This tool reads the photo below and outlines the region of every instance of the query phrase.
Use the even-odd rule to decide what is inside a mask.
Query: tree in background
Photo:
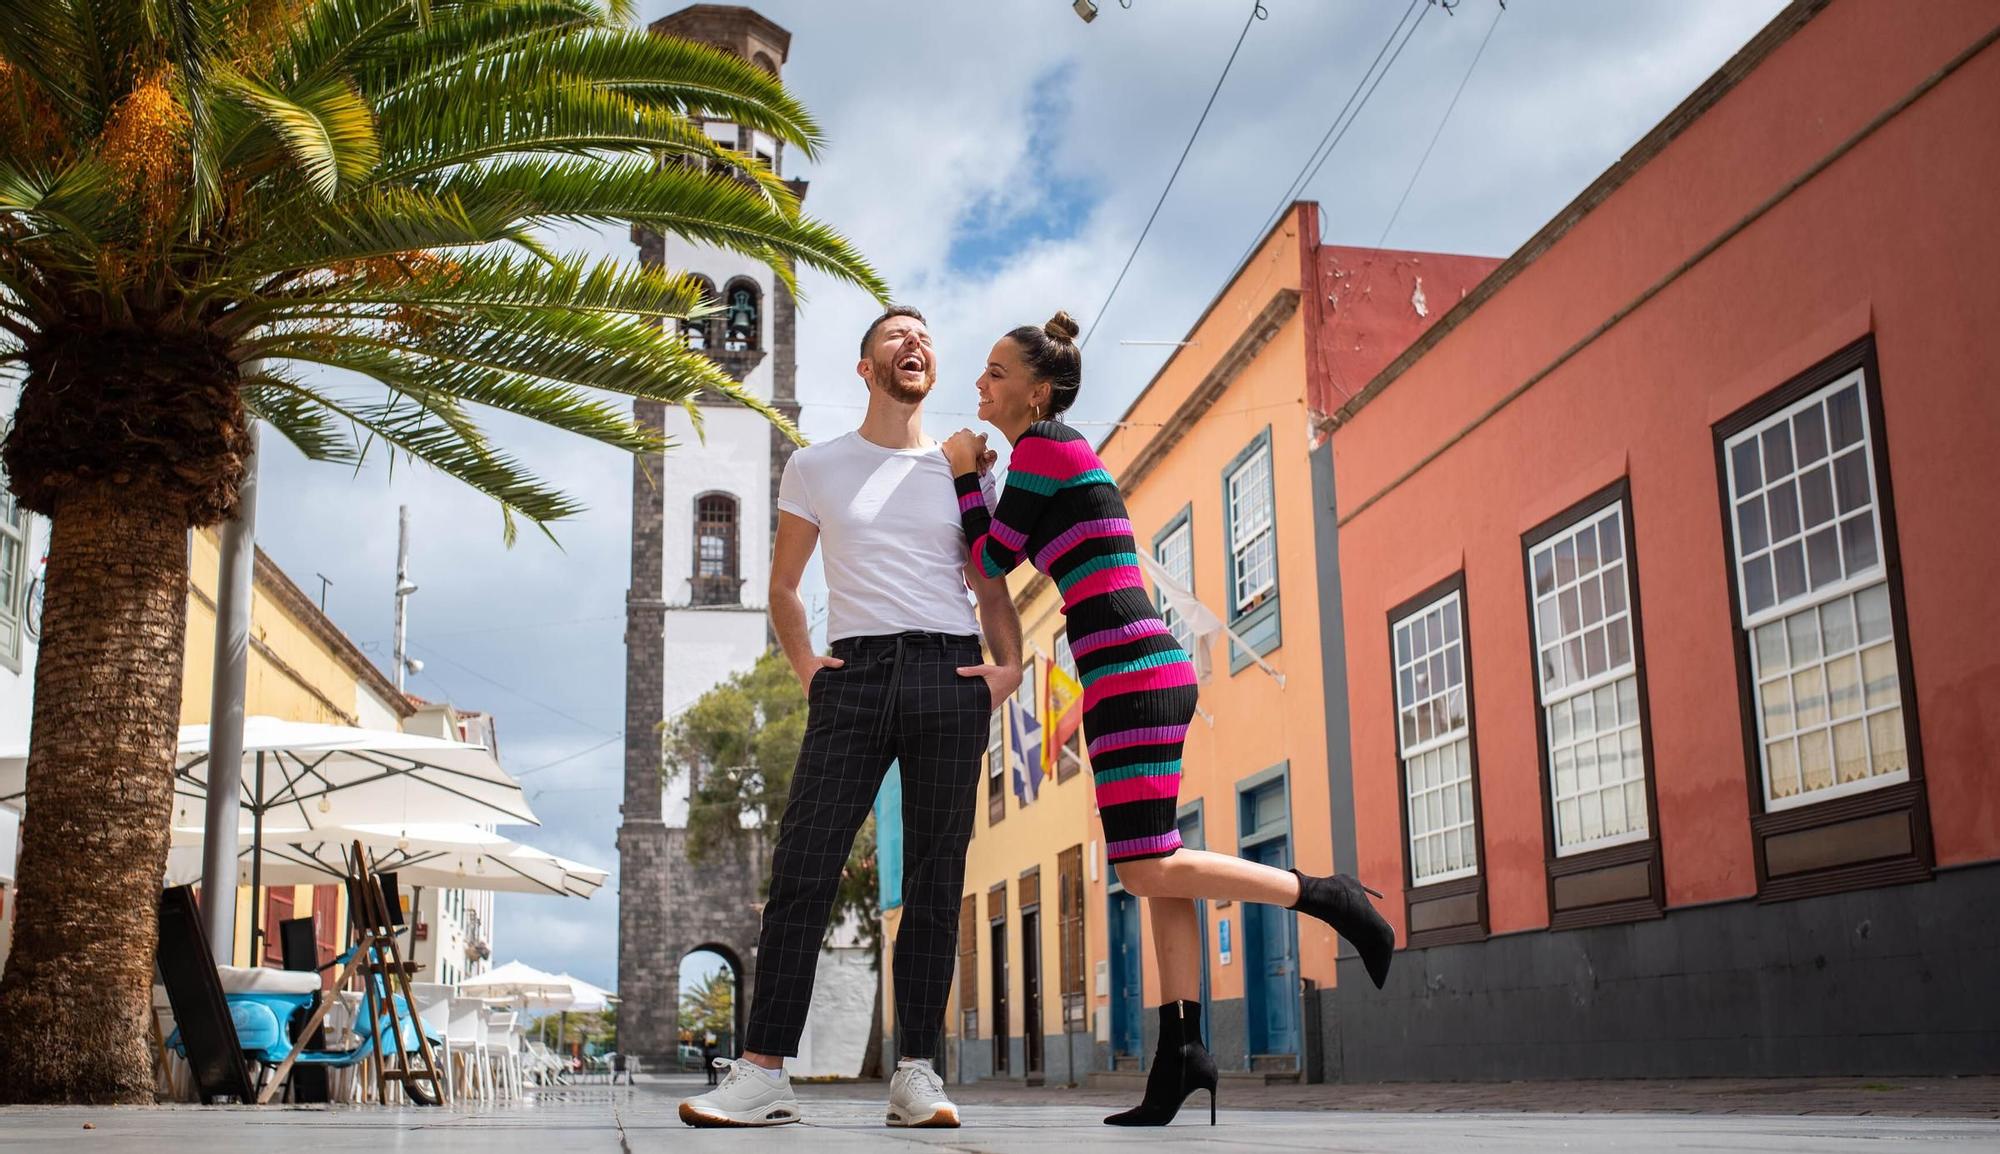
[[[679,1029],[691,1037],[695,1046],[699,1047],[704,1034],[713,1034],[718,1040],[733,1037],[735,1030],[736,981],[733,972],[725,967],[711,972],[696,988],[682,992],[679,1014]]]
[[[887,299],[886,286],[840,235],[801,214],[794,190],[763,163],[711,140],[704,116],[752,127],[811,157],[823,141],[811,115],[766,71],[722,51],[648,34],[596,0],[11,0],[0,23],[0,368],[20,368],[24,386],[2,452],[19,506],[52,518],[12,955],[0,987],[0,1102],[152,1102],[151,1004],[157,899],[168,847],[188,590],[187,531],[234,516],[256,418],[312,459],[354,466],[369,452],[425,462],[494,498],[510,541],[518,518],[544,527],[581,509],[486,434],[486,417],[508,412],[638,454],[664,448],[658,421],[638,422],[621,396],[691,408],[699,395],[729,396],[784,424],[667,322],[714,310],[694,277],[553,250],[550,226],[631,227],[722,248],[769,265],[788,287],[801,264]]]
[[[690,860],[700,862],[723,852],[739,852],[755,830],[774,825],[781,816],[804,735],[807,711],[804,693],[782,652],[769,651],[751,668],[710,689],[662,729],[664,784],[692,777],[688,842]],[[843,869],[825,944],[841,924],[852,924],[857,929],[876,975],[875,1002],[861,1076],[880,1077],[882,942],[874,823],[872,815],[864,821]]]

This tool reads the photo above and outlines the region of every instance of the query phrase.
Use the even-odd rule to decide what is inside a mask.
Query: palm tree
[[[794,194],[766,167],[709,140],[698,113],[751,126],[811,156],[821,139],[810,114],[768,74],[719,51],[644,34],[592,0],[12,0],[0,25],[0,358],[23,374],[21,400],[3,449],[10,486],[23,506],[53,518],[13,955],[0,990],[0,1100],[134,1102],[152,1098],[147,1019],[155,942],[154,906],[167,848],[187,584],[187,530],[232,516],[255,418],[317,460],[354,463],[371,450],[426,462],[496,499],[510,541],[519,518],[546,527],[579,507],[490,440],[478,421],[486,409],[522,415],[635,453],[659,451],[662,442],[605,393],[689,406],[703,390],[734,397],[781,421],[663,323],[706,308],[689,278],[551,251],[547,224],[622,224],[736,250],[768,263],[788,286],[801,263],[886,297],[884,285],[838,233],[801,215]]]

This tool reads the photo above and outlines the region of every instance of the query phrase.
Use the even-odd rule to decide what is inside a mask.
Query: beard
[[[927,367],[920,384],[905,383],[894,363],[877,360],[871,364],[871,377],[874,384],[887,396],[898,403],[913,405],[923,402],[935,386],[936,374],[934,363]]]

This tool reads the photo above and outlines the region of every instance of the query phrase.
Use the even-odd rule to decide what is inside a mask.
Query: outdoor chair
[[[409,1101],[422,1106],[442,1105],[447,1092],[427,1030],[412,1011],[417,1002],[409,977],[417,966],[402,959],[395,938],[395,925],[401,921],[400,910],[392,906],[393,875],[375,875],[368,867],[359,841],[352,846],[352,871],[346,883],[350,901],[350,921],[356,933],[355,945],[339,959],[345,967],[334,981],[337,989],[359,975],[362,995],[355,1009],[355,1031],[362,1044],[337,1056],[343,1065],[365,1060],[372,1063],[378,1101],[387,1104],[389,1083],[397,1083]],[[267,1103],[297,1062],[331,1064],[335,1057],[306,1051],[306,1039],[320,1028],[334,1002],[321,998],[318,1005],[279,1064],[274,1079],[266,1085],[258,1101]]]
[[[476,998],[451,997],[449,1001],[446,1037],[447,1065],[454,1078],[455,1094],[483,1101],[491,1101],[490,1082],[487,1071],[487,1043],[484,1003]]]
[[[500,1012],[490,1016],[487,1023],[489,1060],[500,1091],[499,1097],[518,1100],[522,1093],[521,1033],[518,1026],[519,1014],[512,1012]]]
[[[282,921],[279,927],[279,939],[285,970],[313,974],[317,982],[319,974],[337,964],[332,960],[320,962],[317,929],[313,916]],[[291,1089],[293,1100],[299,1103],[323,1103],[329,1101],[329,1070],[326,1066],[308,1065],[294,1070]],[[325,1032],[322,1026],[305,1040],[309,1050],[326,1050]],[[295,1015],[300,1026],[325,995],[319,992],[310,1008]]]

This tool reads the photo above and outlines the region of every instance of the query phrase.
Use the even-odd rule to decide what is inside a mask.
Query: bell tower
[[[624,785],[620,841],[620,1049],[648,1058],[676,1055],[679,963],[686,951],[707,946],[735,959],[740,991],[748,991],[757,929],[758,854],[690,869],[685,850],[690,784],[684,777],[661,789],[659,727],[717,683],[749,668],[769,647],[766,594],[777,485],[793,445],[761,416],[725,399],[703,398],[701,432],[683,409],[640,400],[634,414],[641,425],[666,434],[674,449],[634,461],[631,572],[628,602]],[[642,263],[698,277],[718,312],[680,325],[683,337],[749,390],[796,420],[796,302],[767,265],[738,254],[636,228],[632,234]],[[792,39],[788,31],[747,7],[699,3],[658,20],[651,32],[710,45],[781,77]],[[787,160],[782,142],[734,121],[703,119],[709,137],[784,174]],[[791,179],[788,185],[802,200],[806,182]]]

